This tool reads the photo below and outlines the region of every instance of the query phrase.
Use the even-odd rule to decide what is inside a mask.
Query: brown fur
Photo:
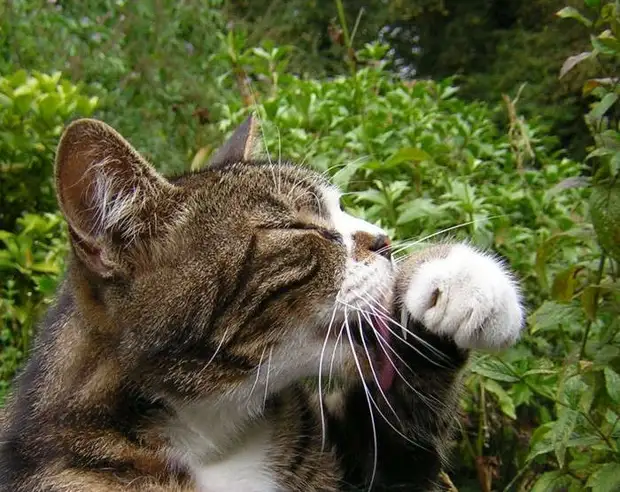
[[[251,378],[267,352],[277,349],[295,329],[303,339],[321,341],[324,335],[312,316],[336,296],[344,271],[344,252],[321,213],[316,190],[323,178],[301,167],[247,163],[249,142],[255,139],[255,127],[249,124],[207,170],[167,180],[156,173],[117,133],[103,124],[91,120],[74,123],[65,132],[59,146],[56,170],[59,202],[69,226],[73,254],[56,303],[43,322],[28,364],[18,379],[3,420],[0,450],[0,491],[196,491],[188,470],[171,468],[165,452],[171,445],[164,429],[175,417],[174,402],[192,402],[217,395],[232,394]],[[269,458],[284,490],[344,490],[350,477],[368,478],[369,423],[357,385],[328,397],[329,443],[321,452],[321,419],[315,391],[293,380],[268,400],[263,415],[250,425],[270,429],[274,451]],[[440,412],[432,412],[399,381],[392,393],[405,422],[402,431],[427,447],[426,451],[411,449],[389,429],[383,429],[386,458],[419,460],[419,483],[405,490],[429,490],[444,459],[456,402],[458,373],[467,355],[427,335],[452,357],[454,366],[442,371],[417,361],[418,374],[411,384],[444,402]],[[362,232],[356,238],[355,257],[361,262],[374,256],[376,237]],[[387,469],[380,473],[377,485],[395,483],[408,475]],[[403,269],[402,278],[408,277],[417,264],[414,258]],[[348,456],[360,449],[357,466]],[[440,247],[424,255],[443,255]],[[411,321],[411,329],[424,330]]]

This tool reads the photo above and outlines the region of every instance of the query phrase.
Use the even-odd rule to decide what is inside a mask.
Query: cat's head
[[[156,172],[115,130],[96,120],[78,120],[67,128],[59,145],[56,163],[56,183],[59,203],[69,226],[73,254],[69,274],[78,309],[88,328],[99,335],[102,356],[116,360],[124,375],[154,394],[192,400],[211,393],[243,391],[258,381],[274,390],[299,378],[333,370],[340,372],[359,367],[368,372],[367,361],[377,349],[377,336],[360,336],[368,329],[367,312],[380,312],[390,293],[392,265],[388,239],[379,228],[346,214],[339,204],[339,192],[321,175],[303,167],[254,159],[258,134],[257,121],[250,117],[215,156],[205,170],[168,179]]]

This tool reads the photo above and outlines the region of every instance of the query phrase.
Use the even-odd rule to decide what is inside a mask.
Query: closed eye
[[[343,243],[343,238],[341,234],[333,230],[328,229],[320,227],[319,226],[303,222],[294,222],[288,226],[289,229],[304,230],[314,231],[318,233],[326,239],[335,242]]]

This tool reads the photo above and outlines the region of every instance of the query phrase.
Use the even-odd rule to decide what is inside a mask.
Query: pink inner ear
[[[123,150],[123,139],[112,129],[103,123],[92,120],[78,120],[70,125],[64,132],[59,145],[56,160],[56,184],[59,203],[67,220],[80,238],[84,241],[90,242],[89,237],[94,230],[98,216],[98,212],[93,193],[95,189],[97,175],[94,171],[94,165],[100,166],[100,173],[116,173],[123,165],[122,156],[129,153]]]
[[[69,225],[69,232],[74,250],[76,254],[86,265],[90,270],[104,277],[108,277],[112,272],[112,265],[107,264],[103,259],[103,250],[94,244],[82,239]]]
[[[81,240],[90,244],[98,244],[103,239],[100,235],[113,226],[123,227],[128,216],[132,216],[139,210],[129,209],[133,199],[128,199],[126,208],[121,207],[118,197],[132,197],[136,193],[143,194],[138,202],[142,204],[149,202],[149,198],[159,196],[167,183],[133,148],[126,140],[113,129],[104,123],[93,120],[78,120],[70,125],[62,136],[58,149],[56,161],[56,182],[58,199],[62,210],[68,222]],[[107,222],[108,214],[112,219],[112,223]],[[109,215],[108,210],[114,210]]]

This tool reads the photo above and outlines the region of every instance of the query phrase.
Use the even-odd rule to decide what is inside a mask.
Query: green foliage
[[[32,212],[44,211],[54,208],[55,202],[51,177],[52,169],[53,153],[65,121],[76,115],[89,116],[94,109],[97,99],[83,96],[79,88],[62,79],[60,72],[49,75],[38,73],[28,74],[24,71],[20,70],[7,77],[0,77],[0,229],[12,229],[17,218],[22,214],[24,205]]]
[[[94,102],[58,76],[35,75],[22,81],[15,67],[62,68],[100,98],[103,108],[98,115],[115,125],[141,149],[152,151],[155,165],[163,171],[203,166],[219,140],[255,109],[262,116],[265,145],[271,159],[289,157],[328,174],[344,191],[348,209],[386,228],[394,238],[397,254],[406,254],[430,242],[446,238],[467,239],[506,258],[522,283],[529,314],[527,332],[518,346],[501,355],[480,355],[471,364],[453,479],[460,490],[617,491],[620,461],[620,298],[617,244],[620,141],[618,122],[618,14],[616,2],[587,0],[585,9],[575,0],[556,22],[578,25],[567,44],[549,36],[539,47],[553,42],[576,51],[566,62],[555,50],[552,65],[528,53],[527,65],[548,91],[558,90],[558,74],[593,100],[585,118],[594,143],[584,164],[553,150],[558,136],[529,116],[536,110],[526,88],[518,92],[510,81],[503,107],[463,99],[455,78],[436,81],[404,81],[392,73],[389,48],[372,42],[355,52],[365,34],[359,29],[335,26],[342,39],[330,61],[340,63],[339,75],[323,79],[292,75],[289,67],[299,68],[300,52],[266,39],[256,44],[249,28],[224,30],[220,14],[198,2],[110,2],[103,0],[83,4],[12,2],[1,19],[0,48],[11,54],[3,68],[16,73],[0,80],[0,118],[12,124],[0,126],[2,185],[13,183],[2,196],[11,219],[0,233],[0,345],[0,399],[30,343],[33,323],[49,300],[62,270],[67,238],[52,200],[49,178],[53,153],[62,124],[75,113],[92,111]],[[544,33],[533,33],[544,13],[562,8],[556,0],[540,1],[508,9],[520,17],[521,34],[494,36],[501,54],[494,62],[498,71],[515,70],[512,81],[532,81],[520,72],[523,59],[510,53],[510,39],[519,39],[524,48]],[[461,36],[475,31],[476,12],[486,13],[490,2],[471,1],[464,27],[436,36],[461,52]],[[454,3],[423,0],[411,3],[412,16],[434,16],[464,10]],[[328,1],[330,15],[354,25],[358,13]],[[20,86],[32,88],[25,117],[20,114]],[[8,163],[28,163],[19,179],[8,178]],[[496,91],[490,99],[499,102],[499,89],[489,79],[479,87]],[[280,28],[294,37],[300,28],[289,21]],[[43,41],[53,30],[61,41],[52,45]],[[550,112],[565,112],[553,98]],[[234,10],[243,2],[229,2],[227,8]],[[188,54],[188,41],[199,55]],[[499,114],[507,127],[495,124]],[[471,41],[482,42],[478,31]]]
[[[30,75],[20,70],[6,77],[0,78],[0,400],[30,344],[33,326],[53,292],[59,275],[66,250],[66,240],[59,215],[48,212],[56,209],[52,175],[54,152],[64,124],[75,116],[90,116],[98,100],[84,96],[80,88],[71,84],[58,73],[50,75],[35,73]]]
[[[170,171],[181,170],[187,160],[187,149],[205,145],[218,136],[211,134],[205,123],[209,121],[212,104],[222,95],[210,91],[219,72],[218,65],[210,59],[220,46],[217,37],[223,26],[219,0],[194,0],[181,2],[104,0],[69,2],[17,0],[0,5],[0,53],[6,56],[0,58],[0,71],[11,72],[18,68],[48,72],[61,71],[73,81],[88,84],[91,93],[100,97],[97,115],[125,134],[132,135],[134,145],[152,160],[156,156],[161,168]]]
[[[39,319],[50,302],[63,269],[64,261],[67,251],[67,239],[61,215],[52,213],[27,214],[17,220],[17,226],[14,232],[0,230],[0,329],[0,402],[2,401],[14,374],[22,362],[31,344],[34,325]]]

